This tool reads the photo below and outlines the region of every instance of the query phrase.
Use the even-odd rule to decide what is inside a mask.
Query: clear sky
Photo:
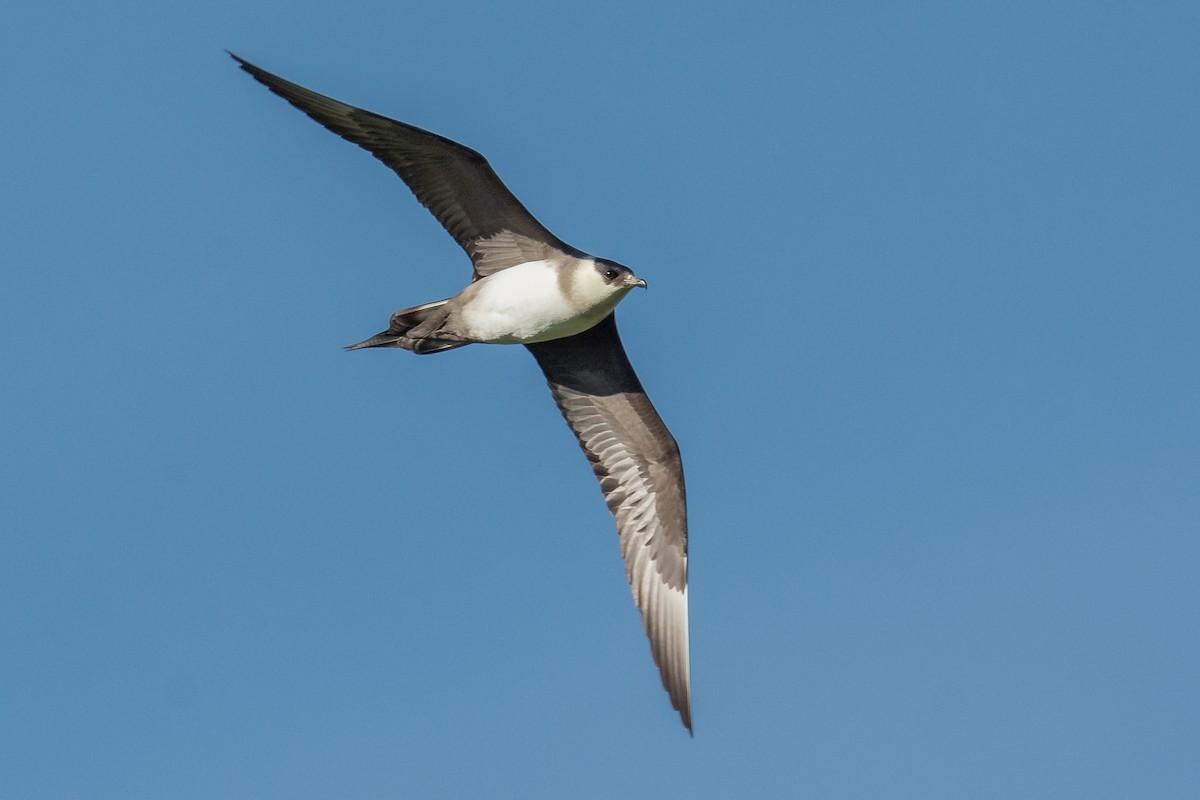
[[[437,798],[442,797],[1197,798],[1200,794],[1200,20],[1196,3],[414,3],[118,2],[8,4],[0,14],[0,790],[4,798]],[[617,313],[630,358],[683,448],[691,506],[692,654],[696,739],[688,738],[662,691],[625,582],[613,524],[585,461],[524,349],[484,345],[422,358],[398,351],[341,351],[384,327],[394,309],[454,294],[470,276],[469,261],[389,170],[285,104],[235,67],[224,47],[312,89],[445,134],[483,152],[524,203],[566,242],[631,266],[650,283]]]

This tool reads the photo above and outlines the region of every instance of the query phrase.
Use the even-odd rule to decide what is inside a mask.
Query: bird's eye
[[[609,268],[605,271],[604,275],[606,279],[610,281],[615,279],[619,274],[617,270]]]

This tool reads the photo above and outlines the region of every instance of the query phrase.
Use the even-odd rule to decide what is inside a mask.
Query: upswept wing
[[[678,446],[646,395],[622,347],[612,314],[591,329],[571,337],[528,345],[543,370],[558,405],[591,462],[616,523],[630,583],[664,685],[685,726],[691,731],[689,641],[687,587],[687,530],[685,485]]]
[[[394,171],[472,258],[477,278],[522,262],[499,257],[511,252],[513,258],[521,258],[528,247],[495,247],[515,235],[575,255],[580,252],[562,242],[536,220],[502,182],[482,154],[442,136],[329,98],[272,74],[231,53],[243,70],[326,128],[365,149]]]

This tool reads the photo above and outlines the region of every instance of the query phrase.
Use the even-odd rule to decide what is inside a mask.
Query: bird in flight
[[[440,352],[474,343],[521,344],[529,349],[543,371],[558,406],[591,463],[616,524],[629,581],[664,686],[685,727],[691,732],[685,485],[678,446],[648,398],[627,357],[617,331],[613,310],[631,289],[647,285],[626,266],[582,252],[558,239],[525,209],[479,153],[437,134],[343,103],[280,78],[230,53],[244,71],[326,128],[365,149],[395,172],[465,251],[473,263],[472,283],[452,297],[403,309],[393,313],[387,330],[347,348],[396,347],[420,354]]]

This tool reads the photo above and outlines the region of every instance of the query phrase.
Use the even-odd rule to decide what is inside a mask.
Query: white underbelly
[[[545,261],[533,261],[506,269],[486,277],[473,286],[472,296],[461,312],[461,319],[470,338],[478,342],[505,344],[532,343],[574,335],[592,327],[611,311],[625,292],[619,292],[590,307],[573,301],[565,294],[554,265]]]

